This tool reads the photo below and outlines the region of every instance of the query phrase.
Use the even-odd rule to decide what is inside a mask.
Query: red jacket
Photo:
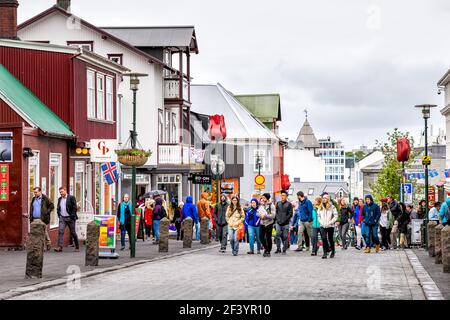
[[[145,208],[144,215],[145,223],[148,225],[152,225],[152,217],[153,209]]]

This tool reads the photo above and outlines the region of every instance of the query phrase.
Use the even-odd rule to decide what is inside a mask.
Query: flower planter
[[[118,161],[122,164],[128,166],[142,166],[147,162],[148,158],[149,157],[143,156],[139,156],[125,155],[122,155],[118,156]]]

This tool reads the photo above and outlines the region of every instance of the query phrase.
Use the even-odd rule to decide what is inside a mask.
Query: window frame
[[[94,41],[90,41],[88,40],[86,41],[67,41],[67,46],[71,46],[81,48],[84,50],[83,46],[87,45],[91,48],[86,50],[94,52]]]
[[[101,73],[97,72],[96,75],[96,119],[99,120],[105,121],[105,93],[106,92],[105,87],[105,75]],[[101,108],[99,108],[99,95],[101,98],[102,104],[103,104]],[[99,81],[97,80],[101,80],[102,85],[102,89],[99,89]],[[102,112],[102,116],[104,117],[99,117],[99,110],[103,111]]]
[[[115,53],[113,54],[107,54],[108,59],[113,61],[121,65],[123,65],[123,54]],[[117,58],[118,58],[119,62],[112,60],[116,58]]]
[[[106,75],[104,78],[104,85],[105,97],[104,102],[105,120],[109,122],[113,122],[114,120],[114,78],[110,76]],[[108,92],[108,81],[110,81],[110,92]],[[110,106],[109,103],[109,99],[110,101]],[[109,104],[109,109],[108,107]]]
[[[88,119],[96,119],[96,72],[91,69],[87,69],[87,79],[86,83],[87,87],[87,115]],[[93,95],[92,100],[92,106],[90,106],[89,100],[90,91],[92,91]],[[92,75],[92,83],[93,87],[91,89],[89,86],[89,75]]]
[[[59,153],[49,152],[48,165],[49,163],[48,180],[48,196],[51,201],[52,201],[56,204],[58,200],[59,196],[59,189],[62,185],[62,174],[63,158],[62,153]],[[55,196],[52,200],[51,195],[51,169],[52,165],[51,164],[51,160],[52,156],[58,156],[59,160],[58,171],[58,181],[56,181],[55,192]],[[51,214],[51,218],[56,215],[55,222],[56,220],[55,224],[51,224],[51,221],[50,224],[50,228],[53,229],[58,227],[59,223],[56,210],[53,210]]]

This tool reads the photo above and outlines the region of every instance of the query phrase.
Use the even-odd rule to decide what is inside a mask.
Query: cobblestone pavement
[[[365,299],[413,299],[424,300],[425,296],[404,251],[389,251],[378,253],[365,254],[352,248],[345,251],[338,250],[335,259],[322,260],[320,256],[312,257],[309,252],[294,252],[295,247],[285,255],[273,255],[269,258],[264,258],[260,255],[246,255],[248,245],[242,245],[238,257],[233,257],[229,252],[222,254],[215,248],[186,255],[149,263],[84,279],[80,281],[23,295],[14,299],[184,299]]]

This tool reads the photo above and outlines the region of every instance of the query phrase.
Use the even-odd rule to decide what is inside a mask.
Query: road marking
[[[428,300],[445,300],[440,290],[434,281],[429,274],[422,265],[419,260],[415,253],[412,250],[408,249],[405,252],[408,258],[411,265],[412,266],[427,299]]]

